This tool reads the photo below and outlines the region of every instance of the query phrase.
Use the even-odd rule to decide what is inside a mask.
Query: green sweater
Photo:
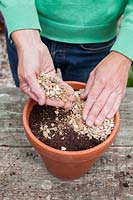
[[[133,60],[133,0],[68,0],[20,0],[0,0],[0,9],[4,15],[5,19],[8,29],[10,35],[13,31],[23,29],[39,29],[41,34],[41,35],[53,40],[71,43],[93,43],[104,42],[110,40],[116,36],[118,31],[117,27],[118,21],[121,15],[124,14],[124,18],[116,41],[112,48],[112,49],[121,53]]]

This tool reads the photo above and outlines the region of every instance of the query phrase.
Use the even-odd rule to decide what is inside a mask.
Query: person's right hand
[[[20,82],[20,87],[24,92],[41,105],[45,104],[60,107],[64,107],[66,108],[71,106],[71,103],[74,99],[73,95],[74,93],[73,89],[67,84],[63,82],[63,83],[72,94],[70,101],[69,102],[69,99],[67,103],[54,101],[46,98],[44,91],[40,86],[37,79],[41,72],[46,72],[44,73],[50,76],[55,76],[55,71],[52,59],[48,49],[46,45],[42,43],[39,33],[37,30],[20,30],[18,31],[13,32],[11,36],[14,42],[17,49],[19,62],[18,65],[18,74]]]

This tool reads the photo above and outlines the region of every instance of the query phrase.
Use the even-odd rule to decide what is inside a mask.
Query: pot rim
[[[51,152],[62,155],[75,156],[82,155],[90,153],[93,153],[99,151],[99,150],[104,148],[104,146],[108,145],[115,137],[117,134],[119,128],[119,124],[120,118],[119,112],[116,112],[115,117],[115,124],[114,128],[111,133],[109,137],[104,141],[100,144],[96,146],[89,149],[77,151],[64,151],[57,149],[56,149],[45,144],[38,139],[37,138],[32,132],[29,126],[29,122],[26,117],[27,115],[28,108],[32,102],[33,105],[37,103],[29,97],[29,100],[25,103],[22,115],[23,121],[23,123],[27,136],[29,136],[32,140],[33,141],[42,148],[50,152]],[[85,85],[85,83],[74,81],[67,81],[67,83],[77,84],[81,84],[79,85],[83,86]]]

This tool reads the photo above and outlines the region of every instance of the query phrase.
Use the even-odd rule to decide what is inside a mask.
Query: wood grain
[[[48,200],[133,200],[133,125],[133,88],[128,88],[125,98],[124,98],[120,108],[121,123],[120,130],[115,142],[109,150],[104,154],[102,156],[85,176],[75,181],[62,181],[52,176],[47,170],[41,159],[29,143],[25,135],[22,123],[22,112],[23,106],[27,98],[19,89],[13,88],[0,88],[0,200],[41,200],[39,199]]]
[[[9,199],[14,200],[18,199],[19,200],[24,199],[28,200],[41,199],[60,199],[87,200],[103,200],[101,199],[110,200],[119,199],[128,200],[132,199],[133,191],[133,184],[131,176],[133,175],[131,158],[128,158],[129,153],[133,157],[133,148],[129,147],[120,147],[118,148],[112,147],[99,159],[91,170],[83,177],[77,180],[73,181],[61,181],[49,174],[42,161],[33,148],[27,148],[1,147],[0,150],[2,153],[0,160],[0,194],[5,200],[7,196]],[[124,187],[124,184],[128,184],[129,187]]]

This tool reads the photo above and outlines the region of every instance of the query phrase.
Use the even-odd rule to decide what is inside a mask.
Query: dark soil
[[[98,141],[98,140],[94,138],[90,139],[89,138],[86,134],[80,134],[74,131],[72,127],[70,127],[72,126],[67,124],[66,115],[67,115],[72,111],[67,111],[62,108],[59,108],[59,112],[58,116],[55,112],[56,108],[55,107],[47,106],[40,106],[36,104],[33,108],[31,112],[29,121],[31,130],[34,135],[42,142],[54,148],[58,149],[62,149],[62,147],[65,147],[67,151],[76,151],[88,149],[93,147],[101,143],[103,141]],[[43,132],[40,128],[42,124],[47,126],[50,131],[49,135],[49,139],[48,137],[44,137]],[[54,124],[54,126],[58,130],[51,130],[51,124]]]

